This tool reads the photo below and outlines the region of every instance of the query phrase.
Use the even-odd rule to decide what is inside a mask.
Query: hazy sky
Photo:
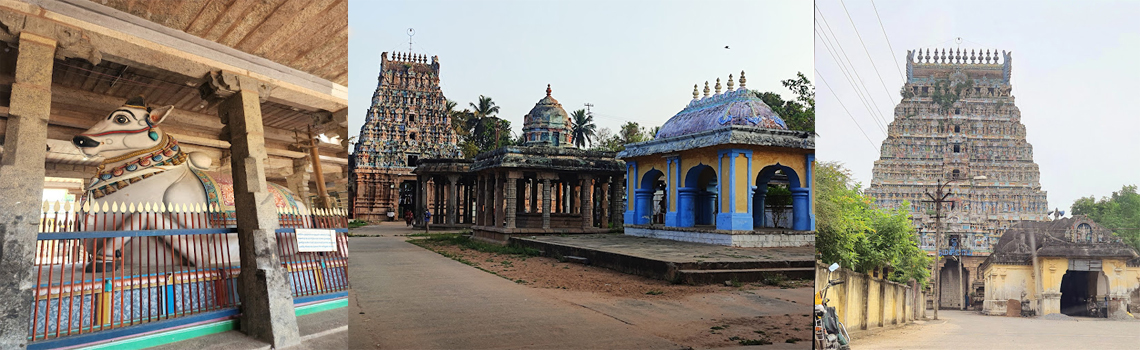
[[[957,36],[963,39],[960,48],[1012,50],[1012,92],[1034,152],[1034,161],[1040,166],[1042,188],[1047,191],[1049,206],[1066,210],[1079,197],[1106,197],[1126,184],[1140,184],[1140,115],[1136,106],[1140,95],[1140,2],[1030,1],[874,1],[883,30],[870,1],[817,0],[816,27],[832,31],[868,89],[879,110],[890,123],[904,78],[906,50],[920,48],[954,48]],[[872,168],[885,134],[879,129],[828,52],[818,32],[815,41],[817,100],[817,159],[842,161],[864,185],[870,182]],[[868,141],[837,101],[841,101],[872,141]],[[853,28],[848,13],[869,53],[870,60]],[[834,94],[819,79],[827,80]]]
[[[549,1],[350,1],[349,14],[349,88],[349,134],[358,135],[377,82],[380,52],[408,52],[407,27],[415,28],[413,53],[439,56],[444,97],[458,102],[460,110],[483,95],[490,96],[501,108],[499,116],[511,122],[515,134],[521,130],[524,115],[544,96],[547,83],[552,85],[553,95],[569,113],[592,102],[596,125],[617,131],[626,121],[635,121],[647,127],[659,126],[690,102],[694,84],[720,79],[745,71],[749,90],[774,91],[789,99],[792,95],[778,81],[795,77],[797,71],[812,76],[812,1]]]

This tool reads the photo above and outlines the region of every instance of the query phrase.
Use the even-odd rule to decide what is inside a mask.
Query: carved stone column
[[[275,230],[280,226],[272,195],[267,188],[265,165],[267,158],[259,92],[268,88],[265,84],[251,78],[224,72],[212,72],[200,89],[204,100],[222,100],[217,106],[217,113],[227,129],[231,148],[237,228],[240,251],[241,271],[239,279],[239,292],[242,303],[241,330],[251,337],[268,343],[277,348],[293,345],[300,341],[289,281],[278,257],[278,248]]]
[[[506,180],[506,184],[505,223],[504,227],[508,229],[513,229],[516,225],[516,216],[518,207],[517,198],[518,191],[519,186],[518,181],[521,174],[513,171],[507,173]]]
[[[622,227],[624,224],[624,205],[622,200],[622,196],[625,192],[624,184],[625,182],[624,176],[613,176],[611,181],[610,196],[609,205],[610,203],[610,223],[615,227]]]
[[[610,199],[609,201],[610,196],[609,192],[611,188],[609,183],[613,177],[604,177],[604,179],[599,181],[600,182],[599,187],[600,194],[599,195],[599,203],[598,207],[601,212],[599,224],[604,228],[608,227],[610,221],[609,219],[611,211],[609,207]]]
[[[543,229],[550,229],[551,207],[551,178],[544,178],[542,188],[542,211]]]
[[[0,303],[3,303],[6,315],[0,319],[0,348],[8,349],[27,348],[33,301],[32,287],[36,284],[32,276],[44,183],[47,133],[47,125],[50,113],[52,72],[57,44],[55,40],[25,31],[20,34],[14,81],[11,87],[11,97],[2,157],[0,161],[0,191],[4,199],[0,199],[0,261],[0,269],[6,283],[0,284]]]
[[[494,227],[504,227],[505,220],[504,219],[505,212],[504,199],[506,180],[504,174],[498,173],[494,176],[496,177],[494,194],[495,202],[494,204],[495,208]]]
[[[589,174],[579,175],[582,180],[580,202],[580,211],[582,219],[582,228],[593,228],[593,176]]]
[[[459,175],[455,174],[451,175],[447,175],[448,182],[447,201],[447,224],[454,225],[457,223],[458,213],[458,194],[457,183],[459,180]]]

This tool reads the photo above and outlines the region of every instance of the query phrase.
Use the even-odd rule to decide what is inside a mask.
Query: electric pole
[[[935,208],[935,259],[932,268],[932,274],[934,278],[934,284],[932,287],[934,299],[934,305],[933,318],[937,321],[940,299],[940,260],[941,256],[940,251],[943,232],[941,221],[942,216],[941,211],[943,202],[951,202],[953,211],[953,200],[946,200],[951,194],[948,190],[944,191],[945,187],[956,180],[951,180],[943,183],[939,178],[937,186],[936,193],[932,194],[928,191],[924,192],[931,200],[923,200],[924,203],[932,203]]]

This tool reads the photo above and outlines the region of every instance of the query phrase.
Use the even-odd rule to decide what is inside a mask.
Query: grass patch
[[[651,290],[645,293],[648,295],[660,295],[664,293],[663,291],[657,290]]]
[[[721,330],[725,329],[729,327],[729,325],[723,325],[719,326],[715,326],[709,328],[712,330]]]
[[[772,342],[766,339],[738,339],[738,343],[745,346],[752,345],[768,345],[772,344]]]
[[[761,282],[767,285],[776,286],[782,287],[785,286],[786,278],[783,274],[764,274],[761,280]]]
[[[469,249],[481,252],[499,254],[527,256],[539,256],[543,253],[538,249],[514,246],[506,246],[473,240],[468,236],[458,233],[443,233],[441,234],[428,234],[416,237],[424,237],[408,241],[411,243],[427,248],[426,245],[450,245],[457,246],[462,249]]]
[[[366,226],[369,224],[368,222],[356,219],[354,219],[348,223],[348,228],[352,229],[353,228],[357,228],[361,227]]]

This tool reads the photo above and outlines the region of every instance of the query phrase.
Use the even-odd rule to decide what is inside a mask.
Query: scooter
[[[821,291],[816,294],[815,303],[815,349],[826,349],[849,350],[849,336],[844,324],[838,320],[836,312],[834,307],[827,306],[827,290],[832,286],[844,283],[844,280],[830,280],[831,272],[835,271],[840,267],[836,262],[829,266],[829,271],[827,277],[828,282]]]

